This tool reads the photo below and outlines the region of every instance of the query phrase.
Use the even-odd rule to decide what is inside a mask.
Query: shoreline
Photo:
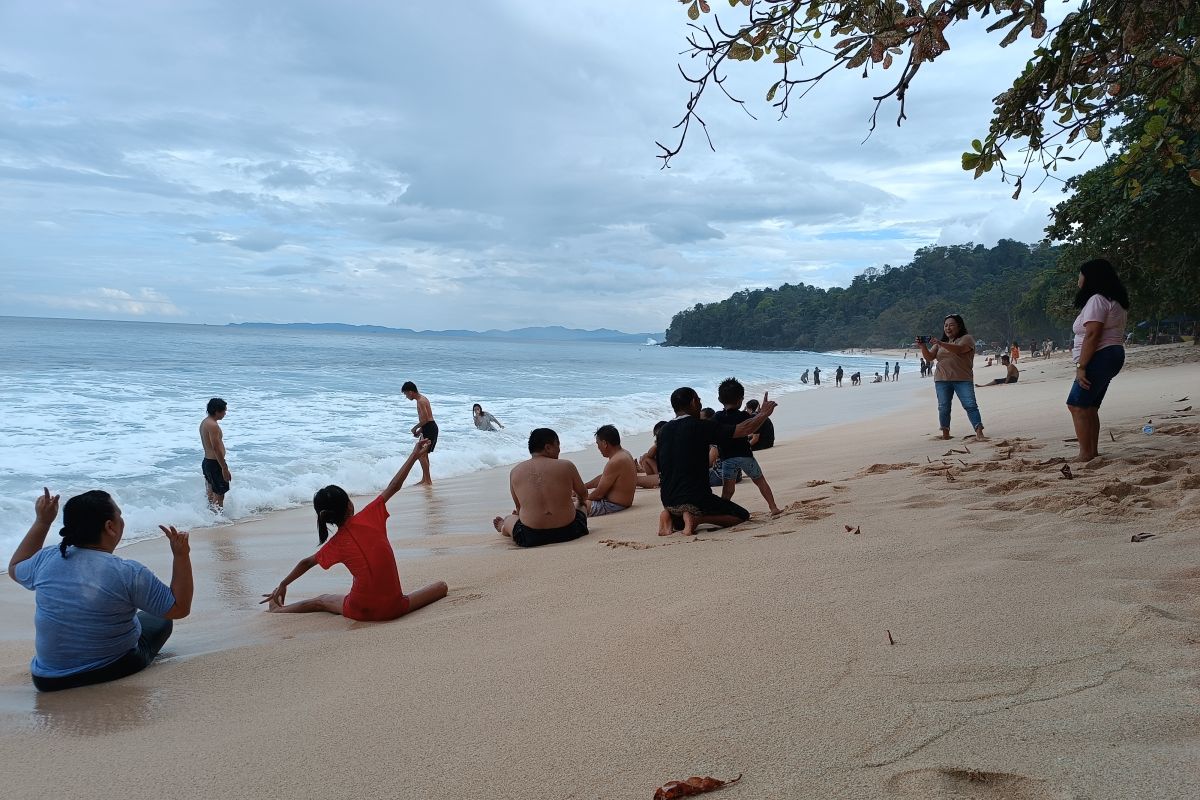
[[[531,550],[512,548],[487,525],[508,470],[490,469],[488,480],[448,480],[431,494],[408,487],[392,502],[392,536],[406,588],[443,578],[451,584],[448,598],[393,623],[356,623],[327,614],[269,616],[254,601],[317,542],[309,510],[297,509],[193,539],[197,602],[154,666],[117,683],[49,695],[34,693],[26,672],[32,649],[32,594],[9,582],[0,595],[0,747],[25,771],[14,797],[210,797],[219,793],[268,797],[561,797],[577,785],[598,796],[640,797],[673,777],[746,775],[729,796],[908,798],[979,796],[1035,798],[1184,798],[1199,743],[1194,651],[1199,635],[1200,414],[1184,409],[1200,398],[1200,350],[1133,353],[1102,408],[1102,457],[1063,479],[1060,464],[1075,452],[1065,407],[1070,359],[1030,362],[1017,385],[979,390],[988,443],[971,442],[961,407],[954,410],[951,442],[937,440],[932,387],[913,377],[896,411],[785,437],[786,404],[775,415],[780,444],[758,454],[785,515],[769,520],[755,487],[740,485],[734,498],[754,512],[750,523],[688,539],[656,536],[657,493],[643,489],[631,510],[596,520],[592,534],[576,542]],[[348,574],[311,572],[291,589],[296,597],[347,589]],[[173,767],[152,783],[129,782],[123,765],[150,752]],[[162,540],[137,543],[130,552],[162,576],[168,550]],[[421,513],[430,526],[414,539],[401,535]],[[511,758],[526,742],[539,748],[536,761]],[[852,396],[820,391],[838,412]],[[476,519],[483,529],[457,533],[458,519]],[[69,760],[57,755],[65,740],[76,742]],[[1149,414],[1156,433],[1140,433]],[[1138,530],[1156,537],[1131,544]]]

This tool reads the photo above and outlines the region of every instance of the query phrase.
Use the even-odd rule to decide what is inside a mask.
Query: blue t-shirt
[[[175,604],[173,593],[145,565],[98,550],[70,547],[64,560],[57,546],[45,548],[13,568],[12,576],[23,586],[36,592],[35,631],[35,656],[31,663],[31,672],[38,677],[62,677],[101,667],[115,661],[137,645],[142,630],[135,613],[140,609],[156,616],[164,616]]]

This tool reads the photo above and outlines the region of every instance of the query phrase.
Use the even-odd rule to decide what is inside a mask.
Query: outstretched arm
[[[286,587],[300,577],[317,564],[315,554],[300,560],[288,575],[271,593],[263,595],[264,599],[260,603],[269,603],[273,600],[280,605],[285,604]]]
[[[60,497],[56,495],[51,496],[48,489],[44,487],[44,493],[35,500],[35,520],[12,556],[8,565],[8,574],[15,582],[14,568],[22,562],[30,558],[42,549],[51,525],[57,517]]]
[[[381,492],[380,496],[385,503],[399,491],[420,456],[427,452],[429,447],[429,440],[421,438],[415,443],[412,451],[402,466],[385,489]]]
[[[746,437],[754,433],[765,423],[767,419],[773,412],[777,405],[774,401],[769,401],[767,393],[765,393],[759,410],[756,415],[745,420],[737,425],[733,433],[733,438],[737,438]]]

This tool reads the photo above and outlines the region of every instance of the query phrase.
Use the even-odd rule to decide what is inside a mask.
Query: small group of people
[[[1129,300],[1127,291],[1111,263],[1104,259],[1094,259],[1080,266],[1074,304],[1080,310],[1072,326],[1074,337],[1072,352],[1075,374],[1066,403],[1071,414],[1079,449],[1077,461],[1090,461],[1098,456],[1099,430],[1098,410],[1114,377],[1120,372],[1125,360],[1124,342]],[[984,439],[984,429],[974,390],[973,371],[975,343],[961,315],[953,314],[944,318],[942,338],[918,337],[916,343],[923,359],[933,365],[941,438],[950,439],[951,404],[956,395],[979,439]],[[1001,356],[1007,375],[982,386],[1017,383],[1018,375],[1019,344],[1014,341],[1007,356]]]
[[[119,679],[145,669],[161,651],[176,621],[191,613],[194,585],[188,533],[160,525],[173,556],[170,584],[163,582],[142,564],[114,554],[125,530],[121,510],[109,493],[96,489],[70,498],[62,507],[61,542],[51,547],[44,543],[58,515],[60,498],[45,488],[34,504],[34,521],[8,562],[9,577],[35,594],[35,653],[29,668],[39,691],[54,691]],[[733,378],[723,381],[716,392],[723,410],[704,420],[700,395],[689,386],[676,389],[669,400],[676,416],[655,426],[656,442],[638,474],[637,460],[621,446],[617,428],[607,424],[596,431],[596,445],[607,461],[603,473],[585,485],[574,463],[560,457],[559,436],[549,428],[536,428],[529,436],[530,458],[510,471],[513,514],[494,519],[495,528],[523,547],[569,541],[587,534],[587,518],[629,509],[638,487],[658,485],[662,507],[657,533],[692,535],[699,525],[732,526],[749,519],[749,511],[731,500],[741,473],[753,480],[773,515],[781,513],[753,451],[767,431],[776,404],[765,395],[761,404],[744,403],[744,387]],[[397,494],[418,462],[428,480],[428,455],[436,445],[437,430],[428,401],[409,381],[401,391],[418,406],[417,443],[382,492],[359,511],[344,488],[328,484],[313,495],[319,548],[301,560],[261,601],[273,613],[325,612],[366,621],[393,620],[445,597],[449,587],[441,580],[406,594],[387,533],[389,500]],[[1074,303],[1080,311],[1073,324],[1075,374],[1067,400],[1079,445],[1079,462],[1098,456],[1099,409],[1111,382],[1122,368],[1129,296],[1111,264],[1099,258],[1081,266]],[[942,438],[950,438],[951,400],[957,395],[978,438],[985,434],[974,392],[972,363],[976,344],[960,314],[945,317],[942,338],[918,337],[917,346],[925,360],[933,365]],[[219,424],[228,409],[223,399],[212,398],[200,430],[206,456],[202,466],[211,500],[222,500],[231,480]],[[316,565],[325,569],[344,563],[353,577],[349,591],[287,603],[288,587]],[[713,494],[709,479],[714,446],[722,467],[721,496]]]

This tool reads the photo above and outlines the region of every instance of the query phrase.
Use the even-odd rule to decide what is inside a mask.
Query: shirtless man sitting
[[[515,466],[510,473],[510,490],[514,503],[514,511],[506,517],[496,516],[492,524],[498,532],[511,537],[517,546],[530,547],[574,540],[588,533],[587,520],[588,492],[576,467],[571,461],[558,459],[561,448],[558,435],[550,428],[537,428],[530,433],[528,447],[531,457]]]
[[[589,505],[588,516],[592,517],[610,514],[625,510],[632,505],[639,482],[635,461],[631,453],[621,447],[619,431],[612,425],[603,425],[595,433],[596,446],[602,456],[606,458],[607,462],[601,474],[587,483]]]

